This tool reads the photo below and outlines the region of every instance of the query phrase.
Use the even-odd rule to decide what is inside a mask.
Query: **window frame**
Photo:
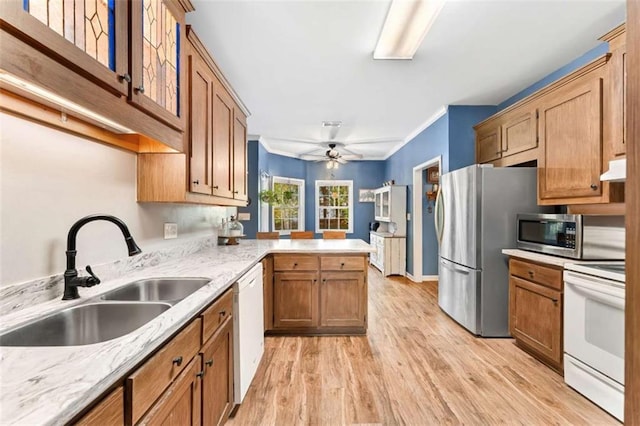
[[[278,206],[270,206],[270,213],[271,217],[270,222],[270,227],[273,232],[278,232],[282,235],[290,235],[291,231],[305,231],[305,179],[292,178],[279,176],[272,176],[270,187],[273,191],[276,183],[287,184],[294,184],[299,187],[298,198],[298,229],[280,230],[275,229],[275,209],[282,207]]]
[[[348,234],[352,234],[354,231],[354,210],[353,193],[354,187],[353,180],[315,180],[315,233],[321,233],[326,230],[335,230],[344,231]],[[321,229],[319,225],[320,218],[319,213],[320,208],[326,208],[326,206],[320,206],[319,198],[320,192],[319,188],[322,186],[348,186],[348,192],[349,201],[348,206],[349,215],[348,224],[348,229]],[[344,206],[342,207],[335,207],[335,209],[341,208],[345,208]]]

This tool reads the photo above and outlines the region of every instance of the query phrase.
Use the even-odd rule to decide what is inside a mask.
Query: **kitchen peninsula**
[[[139,279],[153,277],[208,277],[210,282],[143,326],[121,337],[90,345],[45,347],[1,347],[0,373],[3,377],[0,401],[0,424],[57,424],[75,420],[97,401],[120,392],[117,400],[122,401],[122,385],[144,369],[183,335],[197,341],[195,352],[205,338],[198,323],[206,320],[204,314],[223,299],[234,282],[259,262],[267,265],[266,274],[273,272],[273,280],[267,279],[265,287],[265,311],[273,312],[272,322],[267,321],[264,326],[276,333],[316,334],[325,333],[366,333],[367,300],[366,261],[372,247],[361,240],[244,240],[237,246],[214,246],[209,238],[200,238],[157,252],[147,253],[95,268],[103,277],[103,285],[80,290],[80,299],[70,301],[52,300],[10,311],[2,317],[2,332],[22,324],[80,304]],[[175,385],[188,373],[201,369],[189,366],[206,364],[201,355],[196,355],[193,361],[184,363],[180,370],[171,373]],[[11,303],[16,306],[21,304],[18,299],[42,298],[43,288],[35,286],[32,291],[26,286],[13,294]],[[201,375],[190,380],[208,380]],[[126,388],[124,400],[130,403]],[[163,396],[156,401],[156,406],[163,401]]]

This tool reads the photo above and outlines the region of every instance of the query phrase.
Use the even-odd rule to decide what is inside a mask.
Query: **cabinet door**
[[[180,94],[186,80],[181,69],[185,56],[182,48],[185,46],[185,12],[176,0],[143,0],[131,2],[131,68],[132,89],[130,93],[130,102],[167,124],[179,130],[184,128],[182,117]]]
[[[501,141],[502,144],[501,153],[502,158],[538,147],[537,132],[537,119],[536,117],[537,111],[518,112],[506,117],[501,129],[502,134]]]
[[[189,55],[189,122],[188,129],[190,152],[190,166],[189,170],[190,180],[189,186],[191,192],[200,193],[211,195],[212,167],[211,161],[212,157],[212,125],[211,103],[213,96],[213,75],[206,64],[197,53]]]
[[[623,45],[613,52],[610,64],[611,90],[611,112],[612,118],[611,127],[611,131],[613,147],[613,154],[617,156],[622,155],[626,153],[626,124],[627,120],[626,109],[627,62],[627,58],[625,45]]]
[[[204,426],[224,424],[233,406],[233,322],[230,316],[225,323],[209,341],[204,344],[202,351],[203,370],[202,397],[203,404],[202,417],[202,422]]]
[[[318,327],[318,275],[314,272],[306,272],[302,273],[294,272],[278,272],[274,274],[274,328],[291,328],[314,327]]]
[[[599,177],[602,172],[602,80],[599,75],[595,76],[587,74],[559,90],[544,97],[541,101],[539,124],[540,128],[539,134],[542,152],[538,166],[538,195],[541,200],[564,199],[576,199],[583,197],[600,197],[602,193]]]
[[[128,58],[128,48],[127,1],[95,1],[73,0],[60,1],[37,0],[1,0],[0,5],[0,14],[2,23],[14,28],[16,36],[30,44],[37,40],[37,48],[77,73],[117,95],[126,95],[129,89]]]
[[[533,350],[559,366],[562,364],[562,293],[557,291],[510,275],[510,292],[509,321],[511,335]]]
[[[381,220],[382,216],[382,194],[379,190],[375,193],[375,197],[374,214],[375,220]]]
[[[499,125],[488,127],[486,128],[478,129],[476,136],[477,163],[486,163],[501,158],[501,153],[502,149],[501,144],[501,130]]]
[[[366,297],[364,274],[363,272],[326,272],[322,273],[320,295],[320,324],[324,327],[364,327],[367,298]]]
[[[212,102],[212,126],[213,136],[212,140],[213,150],[213,157],[212,161],[213,167],[212,194],[218,196],[233,198],[232,153],[233,143],[232,139],[233,129],[233,101],[217,78],[214,82],[214,94]]]
[[[247,201],[247,141],[246,118],[242,112],[236,107],[234,110],[233,137],[233,195],[234,199],[243,200]]]
[[[202,397],[201,384],[202,373],[201,368],[201,356],[196,356],[190,363],[176,380],[167,390],[150,410],[140,421],[137,425],[146,425],[153,426],[157,425],[168,426],[195,426],[201,424]]]
[[[123,388],[119,387],[102,400],[76,423],[77,426],[102,426],[106,425],[113,426],[124,425],[124,395]]]

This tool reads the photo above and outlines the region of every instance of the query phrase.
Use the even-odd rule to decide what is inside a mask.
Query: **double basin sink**
[[[210,282],[209,278],[155,278],[135,281],[90,300],[85,304],[68,308],[43,318],[28,323],[0,336],[0,346],[64,346],[85,345],[103,342],[123,336],[137,329],[169,309],[174,305]]]

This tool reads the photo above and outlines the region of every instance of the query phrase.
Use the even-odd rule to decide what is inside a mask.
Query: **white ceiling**
[[[270,151],[295,156],[313,150],[315,146],[290,140],[326,141],[327,133],[322,132],[321,121],[340,119],[343,123],[335,139],[369,159],[384,159],[418,132],[447,105],[492,105],[497,104],[597,45],[598,37],[625,20],[625,0],[484,0],[448,1],[412,61],[374,61],[372,56],[390,1],[301,1],[193,0],[196,11],[188,15],[187,20],[210,51],[225,75],[252,114],[248,121],[248,133],[260,136]],[[385,143],[360,144],[356,142],[373,139],[392,141]]]

